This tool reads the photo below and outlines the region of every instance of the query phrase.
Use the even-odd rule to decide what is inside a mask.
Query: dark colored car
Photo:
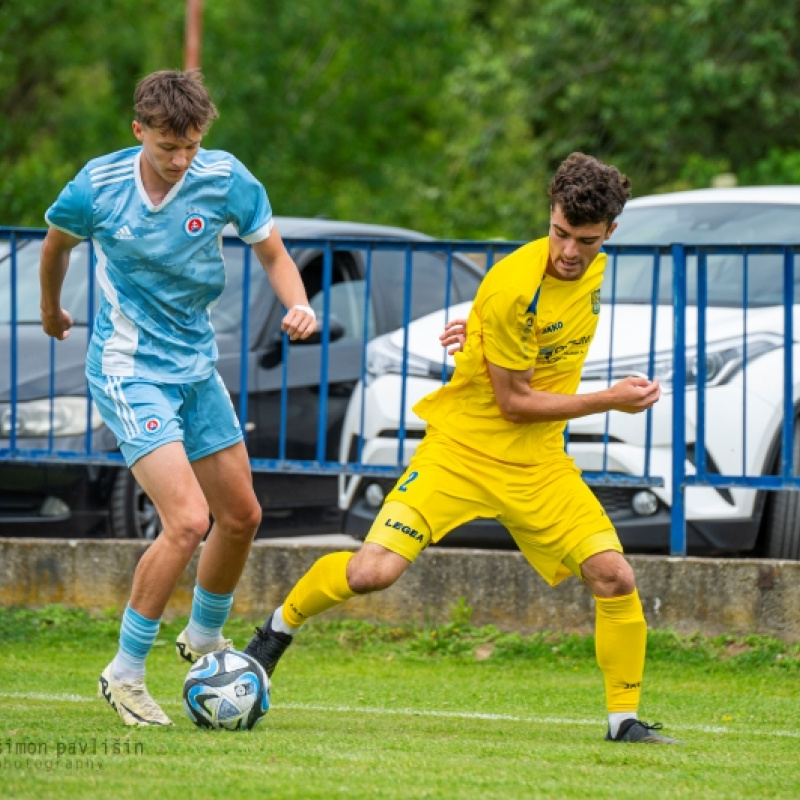
[[[311,304],[326,328],[307,342],[287,344],[279,329],[283,311],[256,259],[234,234],[222,241],[229,283],[211,314],[219,349],[218,368],[241,415],[254,468],[254,487],[266,515],[260,536],[285,532],[280,518],[337,509],[337,474],[276,466],[276,461],[337,461],[342,424],[351,392],[362,374],[363,341],[402,327],[406,310],[412,321],[450,303],[472,299],[484,270],[467,258],[434,251],[412,251],[405,243],[434,241],[421,233],[399,228],[313,219],[277,218],[277,226],[302,274]],[[160,529],[155,509],[120,461],[109,461],[107,453],[118,453],[115,440],[87,400],[84,361],[91,321],[99,296],[87,243],[74,249],[61,300],[76,322],[65,342],[54,342],[43,333],[40,325],[38,267],[42,231],[16,231],[14,249],[10,230],[0,231],[0,536],[112,536],[120,538],[154,538]],[[246,351],[246,393],[242,396],[241,352]],[[411,293],[406,304],[406,263],[412,264]],[[330,267],[328,303],[324,297],[326,253]],[[321,401],[325,404],[324,424],[317,423]],[[245,293],[244,277],[250,271]]]

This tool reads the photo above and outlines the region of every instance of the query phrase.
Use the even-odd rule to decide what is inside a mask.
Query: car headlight
[[[783,346],[783,337],[777,334],[758,333],[747,336],[745,340],[740,337],[708,343],[705,348],[706,374],[706,387],[721,386],[731,381],[744,365],[766,353]],[[609,380],[615,382],[631,375],[640,375],[646,377],[651,374],[650,358],[646,355],[613,359],[610,365],[608,360],[586,362],[582,374],[582,380]],[[663,391],[669,392],[673,389],[674,368],[672,351],[654,354],[652,366],[652,376],[660,381]],[[686,347],[686,387],[696,386],[699,371],[697,346]]]
[[[48,398],[30,401],[16,403],[15,433],[18,438],[40,438],[48,436],[52,430],[53,436],[70,436],[86,434],[87,410],[85,397],[65,396],[57,396],[52,401]],[[6,438],[10,436],[12,421],[12,410],[10,404],[3,402],[0,406],[0,436]],[[96,407],[92,402],[91,417],[91,430],[96,430],[102,426],[102,420]]]
[[[391,334],[375,338],[368,346],[367,353],[367,380],[373,379],[385,374],[403,374],[405,365],[405,375],[442,379],[442,362],[436,362],[408,353],[404,356],[404,350],[395,346],[391,341]],[[445,377],[452,375],[453,369],[452,365],[445,365]]]

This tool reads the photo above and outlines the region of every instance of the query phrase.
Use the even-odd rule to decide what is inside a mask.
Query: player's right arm
[[[658,380],[651,381],[641,377],[628,377],[606,389],[586,394],[560,394],[536,390],[531,387],[533,368],[523,371],[511,370],[494,364],[487,360],[486,364],[497,403],[503,418],[512,423],[523,424],[564,421],[613,410],[629,413],[638,413],[651,407],[659,400],[661,389]]]
[[[41,252],[39,276],[40,274],[41,300],[40,305],[43,330],[49,335],[63,341],[69,334],[69,329],[73,323],[71,315],[61,307],[61,291],[69,264],[70,253],[82,240],[54,227],[50,227],[45,237]]]

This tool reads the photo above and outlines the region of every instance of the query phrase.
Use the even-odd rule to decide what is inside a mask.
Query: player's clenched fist
[[[296,305],[289,310],[282,321],[282,328],[289,336],[290,340],[305,339],[313,333],[316,329],[317,325],[315,312],[311,307]]]
[[[70,314],[64,309],[60,309],[56,312],[51,314],[46,314],[43,310],[41,316],[43,331],[48,335],[59,340],[65,340],[69,335],[69,330],[73,324],[73,320]]]
[[[637,413],[651,408],[659,399],[661,395],[661,388],[658,379],[651,381],[645,377],[633,376],[624,379],[608,389],[611,395],[612,409],[628,413]]]

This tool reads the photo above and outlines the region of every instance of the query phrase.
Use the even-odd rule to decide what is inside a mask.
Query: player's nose
[[[563,250],[564,256],[569,259],[574,259],[578,254],[578,250],[577,243],[573,240],[569,239],[565,244]]]

